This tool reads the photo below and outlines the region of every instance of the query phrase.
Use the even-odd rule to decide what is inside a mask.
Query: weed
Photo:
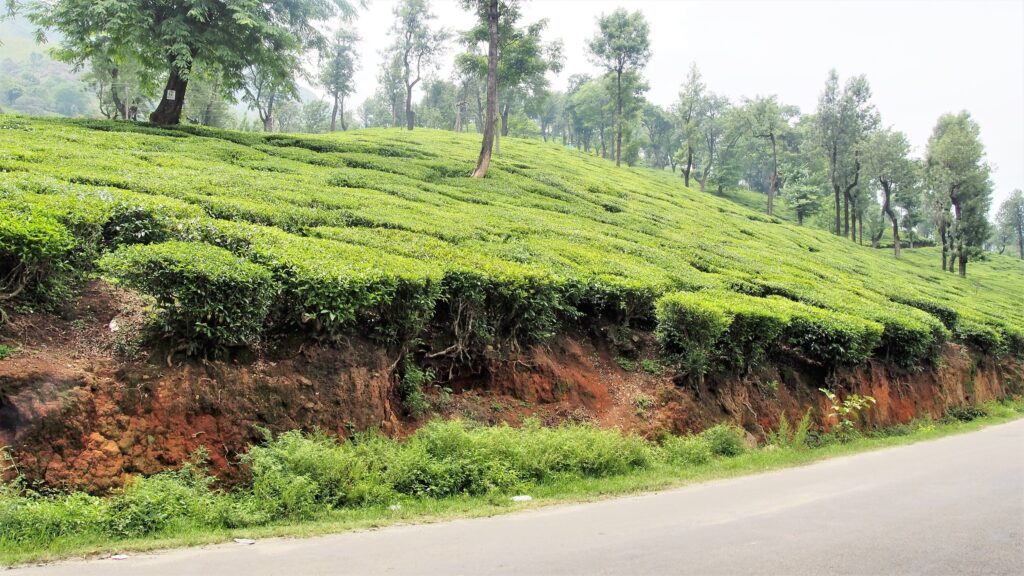
[[[715,455],[728,457],[737,456],[746,451],[745,440],[745,433],[739,428],[734,425],[728,424],[718,424],[700,433],[702,437],[706,439],[710,447],[711,452]]]
[[[875,404],[875,399],[871,396],[865,395],[851,394],[840,401],[836,394],[821,387],[820,391],[826,396],[830,403],[830,411],[829,418],[836,422],[836,435],[840,441],[849,441],[857,435],[857,421],[863,411]]]
[[[948,421],[952,421],[969,422],[987,415],[986,411],[983,407],[976,405],[963,405],[959,406],[954,406],[949,408],[944,415],[944,419]]]
[[[656,375],[660,375],[663,371],[662,366],[655,360],[645,358],[641,360],[641,367],[643,371],[649,374]]]
[[[628,372],[635,372],[637,368],[637,361],[621,356],[615,357],[615,362],[624,370]]]
[[[633,405],[638,416],[644,416],[654,405],[654,398],[646,394],[638,394],[633,399]]]
[[[414,418],[420,418],[426,415],[431,408],[425,392],[426,386],[433,382],[436,376],[432,369],[422,369],[415,364],[411,356],[407,356],[404,361],[403,372],[399,381],[399,393],[402,401],[402,405],[408,415]]]

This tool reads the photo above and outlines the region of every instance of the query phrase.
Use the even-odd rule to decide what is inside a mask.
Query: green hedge
[[[728,329],[732,320],[732,316],[726,307],[708,294],[680,292],[664,296],[657,302],[656,311],[658,321],[656,336],[664,352],[680,364],[681,368],[685,373],[700,378],[710,370],[715,362],[718,342]]]
[[[0,321],[7,315],[3,308],[16,299],[30,301],[45,305],[57,304],[67,296],[76,273],[72,265],[71,254],[76,244],[74,238],[64,225],[51,215],[25,204],[9,201],[0,201]]]
[[[205,244],[173,242],[125,247],[104,257],[100,263],[104,270],[127,285],[153,297],[159,309],[158,323],[167,335],[188,354],[223,351],[228,347],[250,344],[258,339],[278,288],[265,268],[234,255],[226,250]]]
[[[855,365],[866,361],[881,342],[883,327],[878,323],[849,315],[801,305],[792,316],[783,336],[783,342],[788,349],[804,357],[825,365]]]
[[[699,376],[714,368],[746,368],[761,361],[775,348],[785,350],[807,359],[830,366],[857,364],[866,360],[879,345],[883,330],[881,325],[845,314],[815,308],[777,297],[761,298],[738,294],[708,291],[675,293],[664,296],[657,303],[658,324],[656,334],[664,352],[679,362],[684,372]]]

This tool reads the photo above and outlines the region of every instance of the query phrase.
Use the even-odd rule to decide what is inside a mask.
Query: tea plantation
[[[472,358],[489,348],[509,353],[561,331],[599,323],[654,328],[665,353],[689,373],[701,374],[716,366],[738,366],[778,352],[829,366],[859,363],[874,355],[910,368],[933,361],[942,342],[955,339],[989,355],[1024,354],[1024,263],[999,255],[972,263],[966,280],[940,270],[934,249],[907,250],[901,259],[686,188],[673,173],[624,167],[543,141],[505,139],[486,180],[469,179],[480,143],[476,135],[436,131],[363,130],[322,136],[242,133],[188,127],[161,129],[138,124],[0,117],[0,257],[5,275],[0,306],[55,306],[70,295],[84,275],[99,272],[154,298],[160,328],[177,349],[194,355],[215,355],[275,333],[300,333],[327,339],[365,334],[387,345],[452,358]]]

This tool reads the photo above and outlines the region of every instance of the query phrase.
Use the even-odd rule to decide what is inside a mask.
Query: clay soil
[[[86,287],[79,300],[61,314],[17,313],[0,330],[0,342],[16,350],[0,363],[0,446],[8,446],[20,473],[47,486],[102,492],[122,484],[134,474],[149,474],[185,463],[199,446],[207,449],[213,469],[227,481],[239,476],[238,454],[269,431],[320,428],[344,438],[367,428],[398,436],[409,434],[424,421],[409,418],[401,408],[392,371],[395,355],[363,340],[329,345],[313,342],[277,342],[231,361],[182,360],[139,345],[147,312],[144,301],[98,281]],[[870,424],[885,426],[927,415],[939,417],[951,407],[1022,393],[1024,369],[1020,363],[976,357],[963,347],[948,344],[937,367],[909,373],[878,361],[834,374],[788,359],[743,375],[712,375],[700,386],[673,378],[672,370],[657,365],[652,335],[638,331],[625,349],[595,335],[565,334],[516,358],[490,362],[486,368],[442,382],[427,391],[435,415],[515,425],[530,417],[548,424],[585,421],[651,437],[697,431],[724,420],[741,425],[753,437],[762,437],[777,426],[782,413],[795,422],[809,408],[820,426],[828,426],[822,386],[874,396],[879,403],[866,414]]]

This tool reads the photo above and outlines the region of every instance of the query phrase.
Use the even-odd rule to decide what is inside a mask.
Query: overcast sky
[[[652,57],[645,71],[650,87],[647,98],[666,107],[674,101],[691,62],[696,62],[709,89],[738,101],[741,97],[773,94],[805,111],[813,111],[830,67],[837,69],[842,79],[862,73],[868,76],[883,122],[907,133],[920,154],[939,115],[966,109],[979,122],[993,172],[998,202],[1016,188],[1024,188],[1024,1],[816,1],[776,2],[652,0],[531,0],[522,9],[525,22],[548,18],[550,39],[561,38],[565,45],[566,66],[561,75],[552,78],[552,87],[564,91],[566,77],[577,72],[597,73],[586,57],[586,41],[594,35],[596,17],[620,6],[643,12],[651,28]],[[381,52],[390,42],[393,1],[371,0],[355,24],[362,38],[362,62],[354,104],[374,93]],[[470,27],[474,19],[452,0],[432,0],[437,24],[459,31]],[[437,74],[446,78],[450,76],[450,61],[457,48],[453,46]]]

